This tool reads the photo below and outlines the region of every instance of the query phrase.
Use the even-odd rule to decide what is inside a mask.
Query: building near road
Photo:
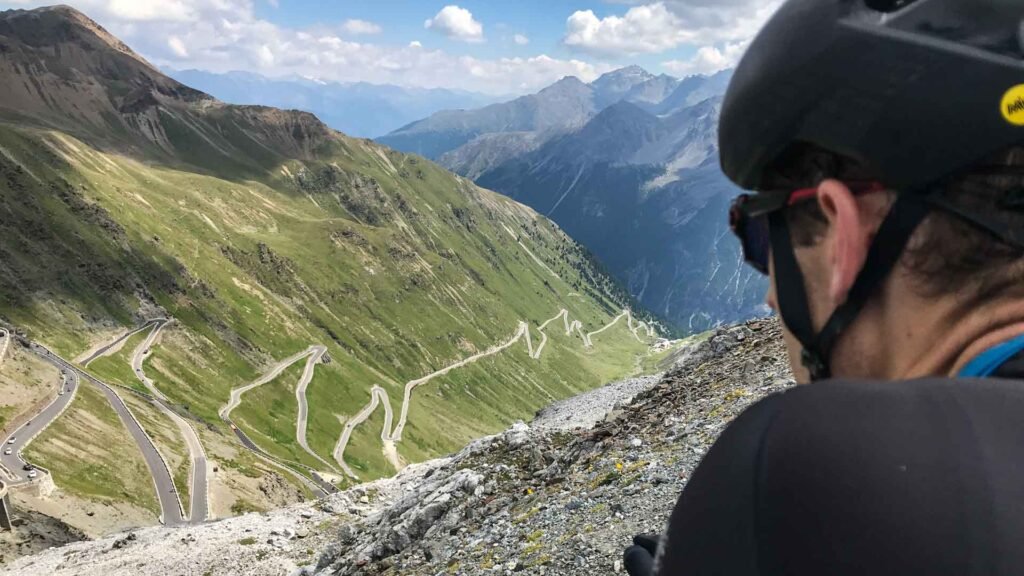
[[[5,530],[10,530],[13,528],[12,519],[13,512],[6,485],[0,480],[0,529]]]

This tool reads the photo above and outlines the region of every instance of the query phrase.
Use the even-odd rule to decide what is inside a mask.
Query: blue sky
[[[340,0],[329,2],[310,0],[64,0],[113,32],[154,64],[174,69],[194,68],[217,72],[243,70],[273,77],[300,76],[340,82],[361,81],[423,87],[441,87],[504,95],[533,92],[569,74],[589,81],[609,70],[636,63],[655,73],[668,73],[678,76],[713,72],[734,65],[755,33],[776,7],[780,0]],[[51,3],[34,0],[0,0],[0,8],[30,8]]]
[[[426,2],[418,0],[352,0],[326,5],[315,0],[281,0],[277,8],[265,1],[257,2],[256,11],[259,16],[286,26],[303,27],[320,24],[341,23],[349,19],[359,19],[377,23],[383,28],[377,39],[393,43],[406,44],[417,39],[428,47],[443,48],[455,53],[494,57],[514,55],[529,56],[541,51],[550,55],[573,56],[572,52],[561,45],[567,17],[578,10],[594,9],[600,15],[626,12],[623,6],[572,0],[520,0],[509,2],[478,0],[451,2]],[[442,6],[453,4],[469,10],[484,26],[486,42],[475,45],[448,39],[442,35],[429,33],[424,27],[424,22],[435,16]],[[522,34],[530,38],[530,45],[521,46],[513,41],[514,34]]]

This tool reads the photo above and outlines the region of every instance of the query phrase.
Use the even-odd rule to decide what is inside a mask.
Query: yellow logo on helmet
[[[1005,119],[1012,124],[1024,127],[1024,84],[1020,84],[1007,91],[1002,100],[1001,107],[1001,111]]]

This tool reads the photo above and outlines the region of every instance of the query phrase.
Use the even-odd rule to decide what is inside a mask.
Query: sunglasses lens
[[[767,216],[747,218],[744,224],[743,243],[744,255],[746,262],[763,274],[767,274],[770,254],[770,236]]]

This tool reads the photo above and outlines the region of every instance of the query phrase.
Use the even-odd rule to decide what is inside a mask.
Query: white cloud
[[[351,41],[340,29],[323,26],[302,29],[280,26],[256,17],[255,5],[264,0],[131,0],[137,5],[134,12],[127,12],[117,3],[128,0],[74,0],[76,6],[157,66],[181,69],[195,68],[215,72],[246,70],[274,77],[298,75],[339,82],[359,81],[430,88],[443,87],[503,95],[536,91],[570,74],[589,82],[613,67],[609,65],[589,62],[585,59],[559,58],[541,55],[530,58],[477,58],[424,47],[418,42],[393,45]],[[32,7],[52,4],[54,0],[0,0],[0,7]],[[179,6],[160,13],[164,6]]]
[[[663,0],[652,4],[626,0],[627,4],[640,4],[630,8],[624,15],[600,18],[591,10],[577,11],[568,18],[563,42],[568,46],[585,51],[606,56],[624,56],[652,53],[661,53],[684,46],[710,46],[723,43],[748,42],[780,5],[781,0]]]
[[[409,48],[422,48],[423,46],[421,42],[419,41],[412,41],[408,44]]]
[[[566,35],[563,41],[566,45],[597,53],[612,55],[633,55],[641,53],[658,53],[675,47],[683,42],[687,31],[682,28],[680,22],[666,7],[663,3],[631,8],[624,16],[610,16],[600,20],[592,10],[577,11],[568,18]]]
[[[188,58],[188,52],[184,44],[181,39],[176,36],[172,36],[168,38],[168,46],[175,55],[181,58]]]
[[[196,16],[194,3],[187,0],[166,0],[162,1],[146,0],[109,0],[106,7],[110,12],[120,18],[131,21],[152,21],[163,20],[184,21],[193,20]]]
[[[691,58],[684,60],[669,60],[661,64],[669,72],[679,76],[686,76],[696,74],[711,74],[723,70],[734,67],[742,56],[749,42],[726,43],[722,48],[711,46],[702,46]]]
[[[275,57],[272,51],[268,45],[264,44],[259,49],[257,53],[257,59],[261,66],[265,68],[272,67],[275,61]]]
[[[513,41],[518,45],[527,45],[530,43],[530,39],[526,36],[522,34],[515,34],[513,37]]]
[[[448,5],[439,11],[432,19],[428,19],[424,24],[425,29],[434,30],[450,38],[467,42],[482,42],[484,38],[482,24],[474,18],[470,11],[455,5]]]
[[[372,22],[358,19],[348,19],[342,25],[342,29],[346,32],[353,35],[369,35],[378,34],[383,30],[380,26]]]

